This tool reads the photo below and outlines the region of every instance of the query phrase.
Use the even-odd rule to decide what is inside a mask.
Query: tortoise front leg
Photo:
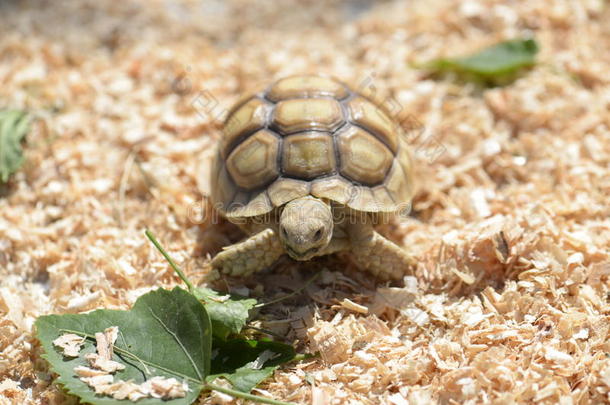
[[[401,248],[374,230],[372,225],[368,223],[349,224],[349,232],[351,244],[351,251],[357,265],[382,279],[401,279],[407,272],[410,267],[415,266],[415,260]]]
[[[241,242],[227,247],[215,256],[211,263],[212,267],[226,274],[234,276],[246,276],[252,273],[263,269],[272,265],[284,252],[279,238],[273,229],[268,228]]]

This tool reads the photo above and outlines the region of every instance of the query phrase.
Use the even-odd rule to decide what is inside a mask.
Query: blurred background
[[[610,264],[610,3],[602,0],[411,0],[407,1],[103,0],[64,1],[4,0],[0,2],[0,110],[18,110],[32,118],[30,130],[15,143],[23,148],[21,165],[1,167],[0,195],[0,347],[1,393],[17,403],[51,403],[62,395],[42,373],[36,345],[31,333],[33,318],[44,313],[79,312],[101,307],[125,308],[151,287],[176,285],[175,277],[141,234],[150,227],[194,281],[203,282],[208,270],[208,255],[242,236],[233,229],[209,226],[205,198],[208,184],[206,164],[219,136],[226,111],[246,92],[284,76],[304,72],[331,74],[357,88],[366,88],[400,112],[402,128],[411,132],[419,187],[410,217],[384,230],[418,259],[414,290],[379,285],[340,260],[315,262],[303,269],[283,262],[270,279],[224,280],[224,287],[260,296],[302,285],[312,270],[327,269],[324,276],[306,298],[271,316],[267,326],[321,357],[297,369],[282,369],[266,387],[274,397],[306,403],[318,398],[356,403],[549,403],[578,404],[607,402],[610,385],[608,303]],[[344,297],[369,307],[370,313],[354,315],[339,304]],[[315,388],[305,383],[305,372],[317,381]]]

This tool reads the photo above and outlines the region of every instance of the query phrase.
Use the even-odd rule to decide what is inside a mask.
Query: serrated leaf
[[[435,60],[425,65],[426,68],[436,72],[443,72],[452,71],[470,78],[489,81],[495,79],[500,79],[505,77],[509,77],[521,69],[535,64],[535,57],[539,49],[538,45],[534,39],[517,39],[515,40],[505,41],[484,49],[474,54],[465,57],[449,58],[443,58]]]
[[[0,111],[0,183],[4,183],[8,181],[10,175],[19,169],[23,162],[23,153],[21,143],[28,130],[29,124],[29,120],[27,114],[21,111],[8,110],[6,111]]]
[[[111,326],[119,326],[119,336],[115,344],[114,360],[125,364],[126,368],[114,374],[116,380],[132,380],[136,383],[141,383],[154,376],[172,377],[187,382],[190,390],[185,397],[162,402],[174,405],[189,404],[196,400],[202,388],[204,380],[210,371],[212,337],[210,320],[203,306],[193,295],[177,287],[170,291],[159,289],[141,296],[130,311],[106,310],[97,310],[86,314],[70,315],[51,315],[39,317],[35,323],[38,337],[45,351],[43,357],[48,360],[54,372],[59,375],[58,380],[69,392],[80,397],[83,402],[108,405],[132,403],[128,400],[118,400],[105,396],[95,395],[94,391],[74,375],[75,366],[88,364],[83,355],[95,351],[95,342],[88,338],[78,358],[66,358],[53,346],[52,341],[64,333],[73,333],[90,336]],[[148,405],[159,404],[161,400],[148,398],[139,400],[137,404]]]
[[[193,288],[193,294],[202,301],[210,317],[212,324],[214,336],[225,341],[230,334],[236,334],[240,333],[250,317],[250,310],[256,306],[258,300],[250,298],[244,298],[233,295],[223,294],[208,288]]]
[[[208,382],[220,377],[224,377],[232,384],[234,389],[244,392],[249,392],[261,382],[272,375],[279,366],[294,359],[296,354],[292,346],[264,339],[260,340],[233,339],[223,342],[216,341],[212,355],[211,374],[208,378]]]

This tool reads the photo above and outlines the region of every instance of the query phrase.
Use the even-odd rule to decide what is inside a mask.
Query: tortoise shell
[[[287,77],[276,82],[264,91],[241,100],[229,111],[224,127],[224,134],[214,158],[212,173],[212,200],[216,207],[228,217],[249,217],[265,214],[294,199],[309,195],[337,202],[359,211],[372,212],[395,212],[403,204],[410,202],[413,192],[412,161],[405,141],[396,125],[384,110],[369,99],[351,90],[344,84],[330,77],[308,75]]]

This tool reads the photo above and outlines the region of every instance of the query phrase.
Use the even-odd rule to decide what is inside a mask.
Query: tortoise
[[[333,77],[314,75],[288,76],[272,84],[263,91],[243,98],[228,113],[223,130],[224,134],[213,157],[211,176],[211,200],[215,208],[230,221],[239,225],[249,236],[246,240],[224,248],[212,261],[212,267],[233,276],[247,275],[270,266],[285,253],[299,261],[340,251],[350,251],[357,266],[382,279],[400,279],[414,262],[405,251],[376,231],[375,224],[409,205],[414,191],[412,159],[404,137],[386,110]]]

